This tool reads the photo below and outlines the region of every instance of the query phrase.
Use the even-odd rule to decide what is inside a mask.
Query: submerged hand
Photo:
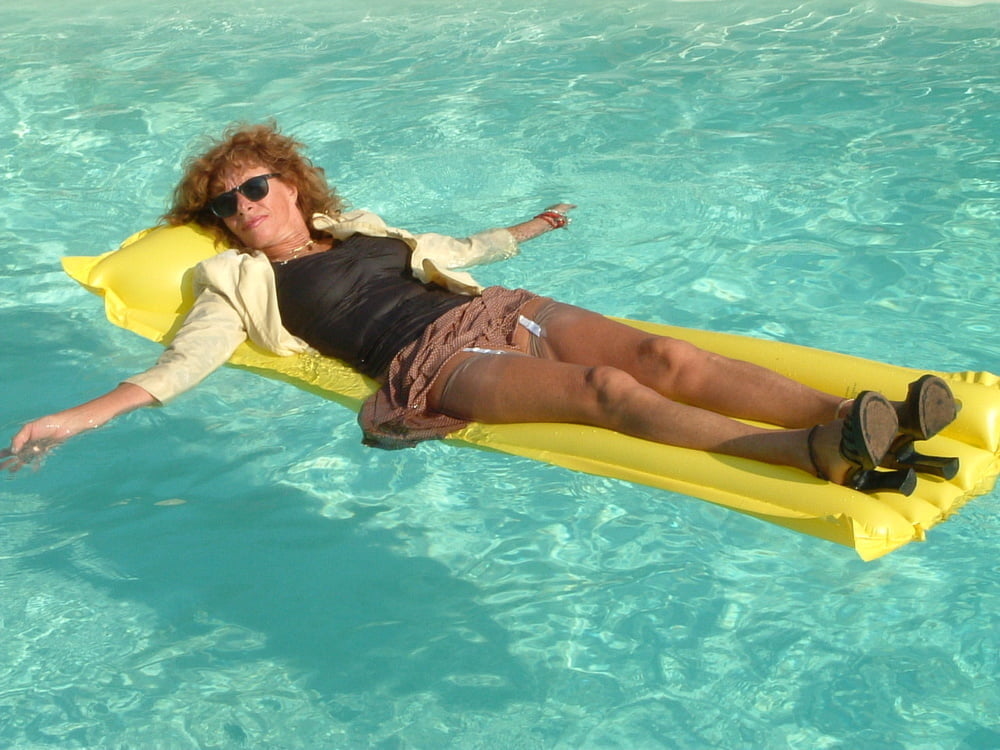
[[[42,461],[53,448],[92,425],[87,424],[81,425],[76,424],[72,417],[56,414],[35,420],[24,425],[13,438],[9,448],[0,451],[0,471],[6,470],[13,474],[26,466],[38,467]]]
[[[141,387],[124,381],[107,393],[90,401],[57,413],[37,419],[24,425],[13,438],[9,448],[0,451],[0,471],[7,470],[13,473],[28,465],[37,465],[53,448],[80,433],[100,427],[116,416],[156,402],[153,396]]]
[[[38,466],[50,450],[61,441],[49,440],[41,440],[28,443],[19,452],[9,448],[0,451],[0,471],[7,470],[12,474],[27,466]]]

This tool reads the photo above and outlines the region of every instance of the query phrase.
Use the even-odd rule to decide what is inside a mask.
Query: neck
[[[277,247],[261,250],[271,261],[278,262],[284,262],[314,251],[318,246],[316,241],[310,238],[300,244],[289,242]]]

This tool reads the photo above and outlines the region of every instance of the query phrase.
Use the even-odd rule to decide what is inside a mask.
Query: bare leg
[[[461,418],[490,423],[532,422],[566,422],[593,425],[664,444],[733,455],[774,464],[789,465],[815,475],[807,448],[807,429],[779,430],[751,426],[712,411],[671,400],[639,381],[623,370],[606,366],[588,366],[514,354],[479,354],[464,352],[453,357],[429,395],[429,408]],[[839,479],[849,468],[837,451],[841,424],[835,421],[822,429],[816,443],[817,453],[822,456],[824,474]]]
[[[835,419],[842,398],[815,390],[763,367],[708,352],[683,341],[652,335],[583,309],[555,302],[543,308],[545,335],[542,344],[544,356],[560,361],[590,366],[610,365],[629,373],[639,382],[667,398],[724,415],[788,427],[807,427]]]

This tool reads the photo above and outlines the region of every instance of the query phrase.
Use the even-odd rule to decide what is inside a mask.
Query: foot
[[[865,492],[891,490],[908,494],[914,490],[915,482],[912,471],[886,472],[874,471],[883,460],[899,430],[895,407],[880,394],[871,391],[861,392],[851,405],[850,412],[844,420],[813,428],[808,434],[807,443],[810,457],[817,476]]]
[[[885,467],[899,469],[911,468],[917,471],[951,479],[958,473],[959,460],[953,457],[929,456],[921,454],[915,450],[914,443],[919,440],[928,440],[949,425],[957,416],[958,404],[946,382],[939,377],[927,374],[910,384],[906,400],[896,405],[900,427],[882,463]]]
[[[913,445],[916,441],[929,439],[946,427],[955,419],[960,406],[946,382],[939,377],[928,374],[909,384],[906,401],[891,402],[896,410],[900,428],[879,466],[884,468],[900,470],[910,469],[951,480],[959,471],[959,459],[955,457],[925,455],[918,452]],[[837,407],[836,416],[843,417],[852,409],[854,401],[849,399],[841,402]]]
[[[897,405],[899,424],[899,435],[909,437],[915,440],[926,440],[937,434],[956,418],[958,411],[958,404],[950,388],[944,380],[937,376],[926,374],[909,384],[906,400]]]

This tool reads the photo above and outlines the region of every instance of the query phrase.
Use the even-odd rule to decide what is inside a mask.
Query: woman
[[[370,212],[345,212],[322,172],[300,154],[302,145],[266,124],[231,130],[201,156],[190,161],[165,220],[172,225],[195,222],[210,229],[230,250],[200,264],[195,273],[196,303],[176,337],[155,366],[92,401],[25,424],[0,457],[0,468],[15,470],[40,458],[51,446],[137,408],[163,402],[190,388],[223,363],[245,338],[283,356],[310,348],[341,358],[383,384],[358,415],[368,443],[393,448],[444,435],[471,420],[486,422],[568,422],[596,425],[657,442],[787,465],[856,489],[912,492],[915,470],[948,473],[955,469],[953,460],[918,455],[912,443],[931,437],[955,418],[956,404],[945,382],[927,375],[912,384],[904,401],[893,402],[869,390],[848,401],[814,390],[763,368],[704,351],[682,341],[653,336],[585,310],[520,290],[480,287],[470,275],[453,269],[514,256],[520,243],[567,224],[571,204],[557,204],[521,224],[479,233],[464,240],[394,229]],[[769,429],[743,423],[744,419],[778,426]]]

